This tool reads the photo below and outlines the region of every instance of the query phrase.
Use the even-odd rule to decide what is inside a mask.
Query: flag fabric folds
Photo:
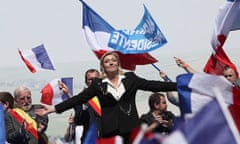
[[[64,93],[63,92],[59,87],[58,85],[58,81],[62,81],[68,88],[71,95],[73,94],[73,78],[69,77],[67,78],[65,78],[55,79],[50,82],[43,87],[41,91],[41,102],[45,104],[51,105],[55,105],[59,103],[68,99],[70,97]]]
[[[238,71],[235,65],[235,64],[232,63],[231,60],[230,60],[225,52],[222,47],[220,47],[216,49],[215,53],[212,53],[206,64],[204,68],[204,72],[211,74],[218,75],[223,75],[224,67],[227,66],[231,68],[235,71],[235,72],[238,77]]]
[[[18,50],[19,53],[21,58],[29,70],[33,73],[38,72],[36,71],[46,69],[51,70],[55,70],[54,66],[49,57],[45,48],[43,44],[36,47],[31,49],[31,50],[24,51]]]
[[[182,74],[178,76],[177,77],[177,89],[179,97],[179,105],[181,113],[182,114],[191,113],[195,113],[200,109],[214,97],[214,94],[212,90],[213,87],[219,87],[224,96],[224,101],[228,104],[233,104],[233,99],[232,86],[230,82],[226,80],[223,76],[216,76],[204,73],[188,74],[190,73],[186,74]]]
[[[88,43],[92,50],[98,58],[99,60],[103,54],[109,51],[114,51],[114,49],[108,46],[108,44],[112,31],[117,31],[100,16],[84,2],[82,0],[83,8],[83,27],[85,34],[86,39]],[[139,54],[124,54],[117,51],[116,51],[119,55],[121,63],[122,68],[130,70],[135,70],[136,66],[136,65],[140,65],[151,64],[157,62],[157,60],[147,53]]]
[[[5,126],[4,113],[4,109],[2,104],[0,104],[0,143],[3,144],[5,143],[6,139],[5,130]]]
[[[216,17],[216,21],[213,34],[212,37],[211,43],[213,48],[215,49],[221,46],[223,46],[224,43],[226,38],[227,38],[230,31],[239,30],[240,28],[240,6],[240,0],[227,0],[224,5],[220,8],[217,16]],[[221,36],[225,37],[225,39],[221,39]]]
[[[216,21],[213,34],[212,37],[211,43],[212,45],[213,51],[204,68],[204,72],[205,72],[218,75],[222,75],[223,68],[227,65],[228,66],[234,69],[238,76],[238,72],[236,67],[231,61],[225,53],[223,49],[223,46],[227,38],[230,31],[232,31],[240,29],[240,0],[227,0],[227,1],[219,10],[219,12],[216,18]]]
[[[239,139],[238,132],[234,126],[231,117],[226,109],[226,108],[222,101],[216,97],[204,106],[195,116],[185,123],[175,131],[163,140],[162,144],[237,144],[240,142]]]
[[[178,76],[177,79],[177,89],[179,97],[179,106],[181,114],[184,117],[189,114],[191,115],[195,115],[201,108],[215,97],[214,93],[212,89],[214,87],[218,87],[223,96],[224,101],[226,105],[227,105],[236,125],[239,131],[240,131],[240,103],[239,105],[240,100],[239,98],[240,90],[235,87],[233,87],[231,83],[222,76],[210,75],[211,74],[201,73],[197,73],[195,74],[183,74]]]
[[[166,37],[165,37],[156,23],[149,12],[145,5],[144,6],[144,15],[140,23],[135,30],[121,30],[113,31],[111,34],[108,44],[108,46],[114,49],[115,50],[125,54],[135,54],[146,53],[161,47],[162,46],[167,43]]]

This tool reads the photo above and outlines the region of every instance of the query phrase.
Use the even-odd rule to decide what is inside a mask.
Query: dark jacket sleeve
[[[5,121],[6,137],[8,142],[11,143],[27,144],[28,142],[28,137],[26,131],[22,126],[21,128],[21,125],[17,123],[13,117],[8,113],[5,113]]]
[[[127,75],[126,76],[131,78],[130,81],[134,82],[134,85],[138,87],[138,89],[149,91],[156,92],[163,91],[161,92],[173,91],[177,91],[177,87],[176,82],[166,82],[154,80],[147,80],[138,76],[134,73],[133,72],[129,72],[125,74]]]
[[[97,95],[96,90],[99,84],[101,79],[94,79],[92,83],[92,85],[91,85],[87,88],[83,90],[83,91],[76,95],[63,102],[56,105],[55,104],[56,113],[61,113],[67,110],[72,108],[77,105],[85,103],[93,97]]]

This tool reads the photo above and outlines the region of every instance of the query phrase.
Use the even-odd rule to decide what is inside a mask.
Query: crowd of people
[[[47,135],[45,133],[48,126],[48,115],[55,112],[59,114],[70,109],[74,108],[74,113],[71,113],[68,119],[68,126],[65,132],[63,132],[63,136],[66,142],[72,142],[76,144],[84,143],[88,131],[91,124],[95,123],[97,136],[99,138],[109,138],[117,135],[122,137],[124,144],[128,144],[131,143],[131,133],[134,129],[142,124],[147,124],[147,131],[156,132],[162,135],[168,135],[171,133],[174,126],[174,122],[175,114],[167,109],[168,101],[174,105],[179,106],[178,96],[172,93],[177,91],[177,87],[176,83],[169,80],[165,72],[161,71],[158,73],[163,80],[148,80],[137,75],[133,72],[125,72],[122,70],[120,60],[118,56],[115,52],[109,52],[104,54],[100,60],[100,72],[96,69],[90,69],[85,72],[85,82],[86,86],[80,92],[73,96],[69,94],[69,89],[63,82],[59,81],[59,87],[64,93],[68,94],[69,99],[56,105],[36,104],[32,104],[31,92],[29,88],[22,86],[18,87],[14,90],[13,95],[9,92],[0,92],[0,101],[4,107],[6,138],[6,143],[15,144],[40,144],[49,143]],[[138,90],[148,91],[152,92],[148,99],[149,111],[139,116],[136,105],[136,96]],[[240,81],[236,72],[228,66],[226,66],[223,71],[224,77],[234,85],[239,87]],[[97,97],[101,106],[102,114],[101,118],[87,102],[94,97]],[[197,71],[195,70],[180,58],[175,58],[176,64],[190,73],[197,73]]]

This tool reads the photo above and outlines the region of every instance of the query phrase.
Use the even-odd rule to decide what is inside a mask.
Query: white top
[[[103,82],[107,82],[107,92],[111,93],[116,100],[118,101],[122,96],[125,91],[125,88],[122,82],[122,79],[126,78],[125,77],[124,75],[120,75],[118,81],[117,87],[115,88],[109,79],[106,78],[101,81]]]

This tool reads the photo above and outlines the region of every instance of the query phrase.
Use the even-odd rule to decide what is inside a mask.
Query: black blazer
[[[148,80],[141,78],[137,76],[132,72],[126,72],[125,77],[122,81],[126,91],[122,96],[119,101],[116,100],[112,95],[112,94],[107,92],[107,83],[102,83],[102,79],[97,78],[93,80],[92,85],[90,86],[82,92],[66,101],[63,102],[55,106],[56,112],[59,113],[71,108],[76,105],[80,103],[86,103],[90,99],[96,95],[99,99],[102,110],[101,125],[101,136],[110,136],[118,134],[129,133],[140,123],[139,118],[137,111],[136,105],[136,101],[135,99],[137,90],[142,90],[155,92],[164,91],[175,91],[177,90],[175,82],[167,82]]]

